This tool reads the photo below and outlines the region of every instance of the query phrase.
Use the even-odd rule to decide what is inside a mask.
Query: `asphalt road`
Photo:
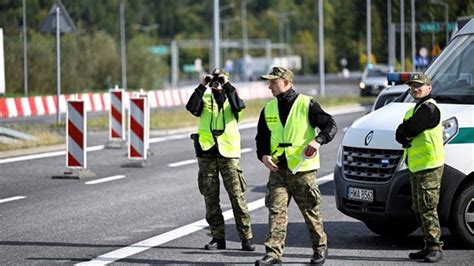
[[[235,229],[235,222],[226,211],[227,250],[211,251],[203,250],[204,244],[210,240],[209,231],[204,222],[204,201],[197,188],[197,164],[193,162],[194,154],[188,134],[154,138],[151,147],[154,155],[149,158],[147,168],[124,168],[119,166],[128,162],[125,150],[100,150],[88,153],[88,168],[97,174],[97,178],[78,180],[61,180],[50,178],[64,171],[65,159],[63,155],[8,163],[4,161],[0,163],[0,264],[74,264],[84,262],[112,262],[120,264],[252,264],[264,255],[263,242],[267,233],[267,211],[262,202],[269,173],[256,158],[254,140],[256,129],[254,124],[249,124],[241,130],[243,151],[241,165],[248,182],[247,200],[251,209],[252,227],[257,248],[255,252],[239,252],[240,242]],[[323,199],[322,208],[325,230],[328,236],[329,250],[327,265],[394,265],[415,263],[406,258],[408,253],[423,247],[419,230],[407,238],[395,240],[380,237],[372,233],[360,222],[344,215],[336,209],[331,178],[338,146],[345,128],[366,111],[350,111],[335,117],[340,130],[333,142],[321,148],[321,168],[318,174]],[[292,203],[289,211],[290,215],[284,260],[285,264],[307,264],[312,254],[311,246],[303,218],[296,205]],[[457,244],[447,231],[443,231],[442,239],[445,243],[445,258],[441,264],[464,265],[471,264],[474,259],[474,253]],[[221,187],[221,204],[224,211],[231,210],[226,191]],[[89,145],[105,144],[104,135],[97,134],[89,137]],[[108,177],[116,177],[112,181],[94,184],[86,183]],[[16,200],[5,202],[1,200],[14,197],[24,197]]]

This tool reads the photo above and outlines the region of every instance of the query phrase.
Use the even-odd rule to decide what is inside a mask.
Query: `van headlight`
[[[445,144],[452,140],[458,133],[459,131],[458,122],[456,118],[457,117],[452,117],[448,119],[447,119],[442,122],[443,130],[443,143]]]
[[[364,82],[360,82],[359,85],[360,89],[364,89],[365,87],[365,83]]]
[[[342,165],[342,144],[340,144],[339,147],[337,154],[336,163],[337,166],[341,167]]]

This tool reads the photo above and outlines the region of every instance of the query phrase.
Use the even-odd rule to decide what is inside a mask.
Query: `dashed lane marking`
[[[95,180],[85,182],[85,184],[90,185],[102,183],[116,180],[125,178],[127,176],[123,175],[116,175],[114,176],[108,177]]]
[[[0,199],[0,203],[2,203],[18,200],[27,198],[24,196],[16,196],[14,197],[7,198],[3,199]]]

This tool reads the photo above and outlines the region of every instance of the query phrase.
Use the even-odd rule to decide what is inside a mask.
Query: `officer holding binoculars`
[[[186,106],[187,110],[199,118],[198,133],[190,135],[194,142],[194,146],[199,165],[198,184],[200,193],[204,196],[206,208],[206,220],[211,228],[212,240],[203,247],[207,250],[226,249],[225,234],[225,224],[219,202],[219,190],[220,186],[219,173],[221,174],[226,191],[227,190],[234,214],[237,229],[241,242],[242,251],[254,251],[255,247],[251,238],[253,238],[248,207],[245,197],[246,181],[239,164],[240,152],[240,135],[238,127],[242,111],[245,107],[243,100],[239,97],[236,90],[229,81],[229,74],[220,68],[216,68],[212,73],[204,76],[201,82],[191,96]],[[211,93],[205,94],[206,86],[211,87]]]

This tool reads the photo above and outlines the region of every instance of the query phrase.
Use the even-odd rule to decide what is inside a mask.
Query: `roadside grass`
[[[9,128],[34,136],[38,140],[30,141],[16,141],[8,143],[0,143],[0,151],[4,151],[16,149],[29,148],[51,145],[60,144],[65,142],[65,126],[64,122],[60,124],[53,124],[49,125],[43,124],[18,124],[8,125]],[[198,119],[192,115],[183,107],[178,107],[180,108],[152,110],[150,114],[151,115],[150,126],[151,130],[170,129],[197,126]],[[317,102],[325,109],[338,106],[359,104],[366,105],[373,103],[375,97],[366,97],[364,98],[352,96],[338,97],[317,98]],[[243,117],[244,120],[257,120],[261,111],[268,99],[264,100],[251,100],[245,102],[246,106]],[[88,117],[87,125],[88,130],[99,131],[103,131],[108,130],[108,115],[106,114],[96,117]]]

